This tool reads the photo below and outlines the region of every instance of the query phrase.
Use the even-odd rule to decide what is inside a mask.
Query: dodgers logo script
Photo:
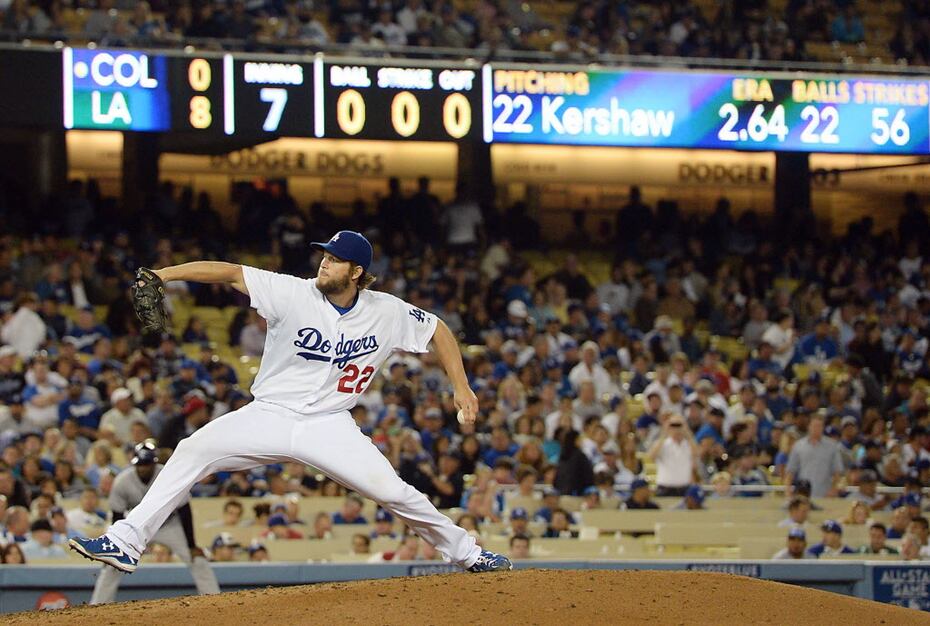
[[[309,361],[317,361],[336,364],[341,370],[350,361],[377,351],[379,345],[375,335],[370,335],[357,339],[347,339],[343,333],[334,346],[329,340],[325,339],[318,329],[311,327],[305,327],[298,331],[298,340],[294,340],[294,345],[302,350],[296,354]]]

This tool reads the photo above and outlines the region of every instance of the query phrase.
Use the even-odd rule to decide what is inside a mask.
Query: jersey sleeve
[[[398,318],[396,325],[396,336],[393,348],[409,352],[423,353],[428,351],[428,345],[435,332],[438,321],[436,316],[401,300],[397,300]]]
[[[286,316],[288,305],[292,301],[297,284],[302,281],[296,277],[243,265],[242,268],[244,281],[249,293],[252,307],[256,309],[261,316],[267,320],[270,325],[275,325],[282,321]]]

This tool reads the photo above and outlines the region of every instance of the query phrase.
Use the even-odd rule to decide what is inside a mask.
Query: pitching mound
[[[457,574],[251,590],[208,597],[190,597],[68,609],[45,614],[21,613],[10,616],[7,623],[33,626],[43,624],[148,624],[261,625],[310,624],[531,624],[638,624],[646,622],[667,624],[803,624],[855,626],[870,624],[930,624],[930,616],[916,611],[805,588],[717,573],[642,571],[586,571],[527,570],[508,573],[475,575]]]

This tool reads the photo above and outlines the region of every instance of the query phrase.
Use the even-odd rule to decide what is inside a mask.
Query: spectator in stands
[[[100,430],[110,430],[113,434],[114,444],[120,446],[131,442],[130,430],[133,423],[140,422],[147,426],[145,414],[133,404],[132,392],[123,386],[111,392],[110,399],[112,408],[103,415],[100,420]]]
[[[370,554],[371,552],[370,547],[371,541],[369,537],[360,533],[352,536],[351,543],[351,554]]]
[[[221,518],[217,520],[210,520],[203,525],[206,527],[213,527],[217,526],[230,527],[243,526],[242,516],[243,512],[243,506],[240,501],[233,499],[229,499],[224,503]]]
[[[886,544],[887,534],[885,525],[878,522],[873,522],[869,528],[869,544],[861,546],[858,553],[865,554],[870,554],[893,555],[899,554],[898,550]]]
[[[811,495],[815,497],[834,496],[838,495],[837,482],[845,470],[839,448],[839,444],[827,437],[823,437],[824,425],[824,416],[818,413],[810,416],[807,436],[795,443],[791,451],[786,469],[785,484],[792,484],[797,477],[811,482]]]
[[[849,497],[854,500],[864,502],[872,510],[882,510],[887,506],[888,502],[887,496],[878,494],[877,487],[878,477],[874,470],[868,469],[863,469],[859,475],[859,480],[858,491],[850,492]]]
[[[849,512],[842,522],[844,525],[860,525],[870,525],[873,521],[870,517],[871,510],[864,502],[856,501],[851,504]]]
[[[516,534],[511,537],[509,542],[511,559],[527,559],[531,558],[530,549],[531,538],[529,536]]]
[[[266,562],[271,560],[266,547],[260,543],[252,542],[248,548],[248,556],[250,562]]]
[[[378,21],[372,26],[372,34],[380,39],[388,46],[402,46],[407,44],[407,34],[399,24],[395,23],[392,11],[388,6],[383,6],[379,13]]]
[[[831,330],[830,319],[826,315],[822,315],[816,319],[815,331],[801,338],[796,347],[796,360],[801,363],[819,367],[825,367],[839,355],[839,349],[834,339],[830,334]]]
[[[555,509],[552,513],[552,518],[543,536],[547,538],[578,538],[578,531],[570,529],[571,519],[570,514],[563,509]]]
[[[786,547],[781,549],[773,555],[772,559],[777,560],[800,559],[808,558],[806,534],[802,526],[789,527]]]
[[[921,560],[920,549],[920,544],[919,539],[914,535],[906,533],[902,539],[900,554],[903,561]]]
[[[901,539],[907,531],[911,518],[909,511],[906,507],[901,506],[894,509],[892,515],[891,522],[888,528],[887,535],[888,539]]]
[[[810,503],[806,497],[802,496],[794,496],[789,503],[788,510],[788,516],[777,524],[780,527],[785,527],[802,526],[809,521]]]
[[[50,427],[56,426],[58,422],[58,405],[65,398],[64,389],[68,383],[58,374],[49,370],[48,357],[43,353],[38,353],[32,360],[26,376],[27,384],[22,393],[22,399],[25,406],[24,425],[28,425],[25,430],[30,431],[41,432]],[[31,375],[33,382],[27,383]]]
[[[90,305],[86,305],[80,309],[75,325],[70,329],[69,334],[64,337],[63,340],[71,343],[76,347],[78,351],[84,354],[92,354],[94,345],[99,338],[111,338],[110,331],[102,324],[96,323],[94,307]]]
[[[465,184],[461,182],[456,185],[455,200],[444,208],[442,215],[442,223],[445,227],[447,235],[446,240],[450,248],[455,251],[464,251],[474,248],[484,237],[483,227],[484,219],[479,206],[468,194]],[[442,23],[435,32],[440,35],[437,41],[437,45],[443,45],[443,41],[448,42],[447,36],[459,32],[455,16],[455,12],[451,5],[444,5]]]
[[[39,348],[46,339],[47,332],[46,325],[37,312],[39,304],[38,298],[33,293],[26,293],[19,297],[16,312],[3,315],[0,330],[0,340],[14,348],[19,356],[24,360],[32,356]]]
[[[629,510],[648,509],[657,509],[661,508],[651,500],[651,491],[648,483],[645,479],[637,478],[631,484],[631,494],[624,504],[624,508]]]
[[[24,507],[20,506],[10,506],[6,512],[4,523],[5,530],[4,535],[0,543],[21,543],[27,541],[30,527],[29,511]]]
[[[18,543],[10,543],[0,548],[0,564],[9,565],[24,565],[26,561],[24,554]]]
[[[609,374],[600,362],[600,349],[597,343],[593,341],[588,341],[581,345],[582,360],[569,371],[569,380],[576,392],[580,391],[581,383],[586,382],[593,383],[594,391],[598,397],[602,397],[614,388]]]
[[[848,3],[834,19],[831,26],[831,35],[833,40],[843,43],[859,43],[865,40],[865,32],[863,24],[857,13],[853,3]]]
[[[153,542],[149,547],[149,551],[151,554],[155,563],[169,563],[173,562],[174,558],[173,552],[171,548],[164,544],[156,542]]]
[[[721,471],[714,474],[711,478],[711,482],[713,487],[713,491],[710,496],[712,498],[727,498],[735,496],[736,494],[732,489],[732,483],[730,473],[726,471]]]
[[[843,543],[842,536],[843,530],[841,525],[834,520],[827,520],[821,526],[822,534],[822,541],[810,547],[808,553],[814,558],[828,558],[835,555],[842,554],[852,554],[856,551]]]
[[[768,485],[769,481],[765,473],[759,466],[759,457],[753,443],[742,446],[735,447],[731,456],[731,472],[733,476],[733,484],[741,486]],[[759,497],[763,495],[762,491],[743,490],[738,495],[745,497]]]
[[[106,513],[98,508],[99,500],[97,490],[92,487],[87,487],[80,493],[79,506],[66,512],[68,526],[78,532],[83,536],[90,536],[99,535],[101,530],[108,526]]]
[[[249,322],[242,328],[239,340],[240,345],[244,355],[251,356],[261,356],[263,352],[267,330],[267,322],[253,309],[249,309]]]
[[[270,516],[268,520],[268,530],[263,533],[262,537],[270,540],[273,539],[282,540],[301,539],[305,538],[300,531],[291,528],[288,518],[283,513],[277,513]]]
[[[592,486],[594,477],[591,462],[577,444],[578,438],[578,432],[573,430],[566,430],[562,438],[559,460],[554,486],[562,493],[569,495],[580,495],[587,487]]]
[[[439,455],[438,471],[429,476],[432,482],[434,495],[434,502],[438,508],[443,509],[452,508],[458,505],[461,501],[464,488],[464,476],[460,470],[461,462],[461,454],[456,450],[448,449]]]
[[[702,487],[698,484],[692,484],[687,487],[682,502],[675,506],[674,509],[685,510],[702,510],[706,507],[703,506],[705,497]]]
[[[484,454],[482,460],[486,466],[493,468],[499,458],[504,457],[514,458],[519,450],[519,446],[511,440],[509,432],[506,427],[496,427],[491,433],[490,445]]]
[[[370,534],[371,539],[376,539],[382,537],[393,539],[397,539],[397,533],[394,532],[394,516],[388,511],[379,507],[376,511],[375,516],[375,523],[374,528]]]
[[[241,546],[229,532],[222,532],[215,537],[211,545],[211,562],[231,562],[236,560],[236,549]]]
[[[657,473],[657,496],[682,496],[693,478],[695,462],[699,455],[699,450],[692,434],[681,415],[672,413],[664,421],[661,434],[647,452],[647,456],[656,463]]]
[[[328,539],[332,538],[332,527],[333,523],[332,518],[327,512],[318,512],[314,519],[313,529],[307,538],[314,539]]]
[[[46,519],[39,519],[31,523],[30,530],[30,535],[29,539],[21,544],[21,547],[24,555],[29,561],[56,559],[63,559],[67,556],[65,550],[60,546],[53,542],[54,535],[50,522]]]
[[[346,496],[341,511],[337,512],[332,515],[332,520],[333,524],[367,524],[368,522],[362,514],[362,509],[364,505],[364,500],[357,494],[351,493]]]
[[[184,404],[180,414],[173,418],[165,427],[159,441],[160,447],[175,449],[180,441],[208,423],[210,418],[207,402],[198,395],[192,395]]]
[[[65,512],[60,506],[53,506],[49,512],[48,517],[55,535],[54,543],[64,544],[70,539],[76,536],[80,536],[79,533],[69,526]]]
[[[927,518],[919,515],[913,518],[908,526],[907,533],[913,535],[917,538],[920,545],[920,554],[921,558],[926,558],[930,557],[930,545],[928,545],[928,538],[930,538],[930,525]]]

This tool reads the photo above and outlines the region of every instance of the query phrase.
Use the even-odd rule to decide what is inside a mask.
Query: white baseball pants
[[[188,565],[197,590],[200,595],[219,594],[220,590],[216,577],[208,561],[203,556],[192,559],[182,525],[176,518],[160,528],[152,540],[165,545],[183,562]],[[108,603],[115,601],[120,583],[125,574],[107,565],[102,565],[101,570],[97,578],[90,603],[92,605]]]
[[[137,558],[170,514],[187,499],[192,485],[211,474],[222,471],[239,471],[276,462],[293,461],[315,467],[339,483],[377,502],[404,522],[420,537],[435,547],[445,559],[464,567],[473,565],[481,551],[474,538],[437,510],[427,497],[401,479],[390,463],[366,435],[362,433],[348,411],[317,415],[303,415],[267,402],[256,401],[212,421],[181,442],[142,500],[127,516],[110,527],[106,534],[126,553]]]

